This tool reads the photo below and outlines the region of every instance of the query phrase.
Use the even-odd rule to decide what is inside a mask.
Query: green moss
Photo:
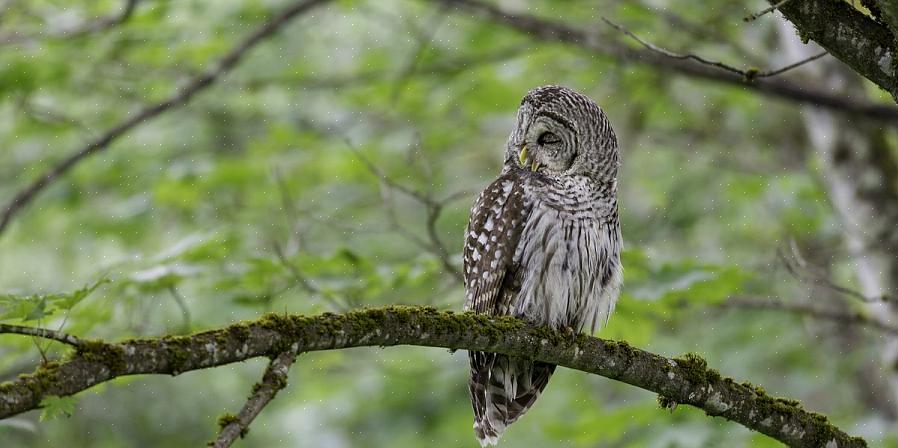
[[[220,429],[224,429],[226,427],[231,424],[239,424],[239,418],[237,415],[230,413],[226,413],[218,417],[217,422]]]
[[[660,408],[665,409],[672,411],[677,407],[678,403],[674,399],[661,394],[660,393],[657,397],[658,404]]]
[[[217,423],[220,429],[220,431],[231,424],[235,424],[241,427],[240,433],[240,437],[243,438],[248,434],[249,428],[240,425],[240,421],[238,416],[234,414],[230,413],[225,413],[217,418]],[[210,442],[210,446],[214,445],[214,442]]]
[[[113,375],[118,375],[126,372],[127,368],[124,351],[120,345],[97,340],[82,340],[77,350],[76,355],[88,361],[102,364],[109,368]]]
[[[190,357],[191,336],[166,336],[161,339],[166,353],[166,358],[170,373],[176,375],[187,370]]]
[[[43,364],[37,368],[35,372],[30,374],[22,374],[18,376],[19,383],[28,388],[36,399],[40,400],[53,386],[59,383],[61,379],[59,373],[59,363],[52,361]],[[0,395],[12,392],[17,383],[5,382],[0,389]]]
[[[721,380],[721,374],[716,370],[708,367],[707,361],[699,355],[694,353],[688,353],[680,357],[673,359],[681,369],[686,379],[691,383],[699,386],[703,386],[713,382]]]
[[[631,359],[636,356],[635,349],[625,341],[603,341],[604,346],[612,356],[619,357],[627,359]]]

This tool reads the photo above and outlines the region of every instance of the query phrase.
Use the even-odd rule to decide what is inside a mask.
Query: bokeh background
[[[873,312],[856,296],[870,295],[858,280],[864,254],[851,249],[821,147],[849,129],[857,142],[875,142],[884,154],[895,157],[898,134],[888,124],[760,93],[755,89],[703,79],[515,31],[482,13],[423,0],[335,1],[302,15],[249,51],[239,65],[189,102],[141,125],[84,161],[39,196],[0,236],[0,293],[7,294],[0,318],[96,338],[182,334],[257,317],[266,312],[316,313],[387,304],[427,305],[459,310],[463,294],[458,272],[464,227],[472,199],[499,172],[503,147],[521,97],[533,86],[564,83],[592,97],[607,112],[621,140],[620,209],[625,246],[625,284],[616,313],[600,334],[667,356],[698,352],[725,375],[759,384],[771,394],[792,397],[877,446],[898,446],[895,396],[888,383],[895,373],[887,355],[891,330],[868,324]],[[57,162],[142,108],[166,98],[288,4],[282,0],[142,0],[117,22],[85,30],[83,25],[118,16],[126,1],[8,1],[0,6],[0,195],[4,202]],[[357,349],[302,355],[292,369],[288,388],[260,415],[239,447],[475,446],[466,387],[467,355],[435,348]],[[44,412],[35,411],[0,422],[0,445],[7,447],[201,446],[215,435],[217,415],[238,410],[267,363],[262,359],[173,377],[147,376],[118,379]],[[654,394],[607,379],[561,368],[533,410],[507,431],[503,446],[626,447],[779,447],[767,437],[683,405],[672,412],[659,408]],[[778,68],[814,53],[777,13],[746,24],[742,18],[766,2],[658,0],[530,2],[508,0],[490,5],[583,29],[619,46],[642,48],[639,43],[601,20],[603,16],[670,51],[697,54],[738,67]],[[796,82],[855,100],[893,104],[888,96],[827,56],[780,75]],[[66,352],[61,346],[20,336],[0,335],[0,379],[8,380]],[[70,292],[106,280],[73,306],[57,306],[43,294]],[[794,310],[810,305],[833,311],[835,318]]]

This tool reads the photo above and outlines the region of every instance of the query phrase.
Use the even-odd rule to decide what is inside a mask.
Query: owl
[[[466,232],[464,255],[465,310],[496,316],[516,316],[537,325],[548,325],[556,329],[579,332],[604,325],[613,311],[621,282],[620,250],[622,245],[617,208],[617,174],[619,163],[617,138],[603,111],[589,98],[566,87],[546,86],[533,89],[522,100],[513,129],[507,141],[503,168],[497,179],[482,192],[474,203]],[[555,365],[492,353],[469,352],[470,370],[469,390],[474,412],[474,432],[481,445],[494,445],[507,426],[516,421],[533,405],[555,370]]]

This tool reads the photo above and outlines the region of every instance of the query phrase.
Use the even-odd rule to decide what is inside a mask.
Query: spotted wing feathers
[[[504,314],[499,311],[508,308],[508,303],[500,303],[500,299],[508,299],[508,295],[501,294],[503,283],[511,270],[513,257],[523,226],[524,204],[522,187],[512,175],[508,174],[500,177],[483,191],[472,208],[470,220],[466,230],[466,240],[464,250],[465,309],[487,314]]]

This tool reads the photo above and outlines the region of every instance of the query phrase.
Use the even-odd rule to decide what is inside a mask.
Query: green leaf
[[[106,278],[103,278],[90,285],[84,287],[69,294],[63,294],[54,303],[57,308],[64,310],[68,310],[72,308],[87,297],[98,288],[102,285],[112,281]]]
[[[57,396],[48,396],[43,399],[40,404],[42,411],[40,417],[41,422],[55,419],[61,416],[70,417],[74,412],[76,404],[78,400],[76,397],[72,396],[61,397]]]

